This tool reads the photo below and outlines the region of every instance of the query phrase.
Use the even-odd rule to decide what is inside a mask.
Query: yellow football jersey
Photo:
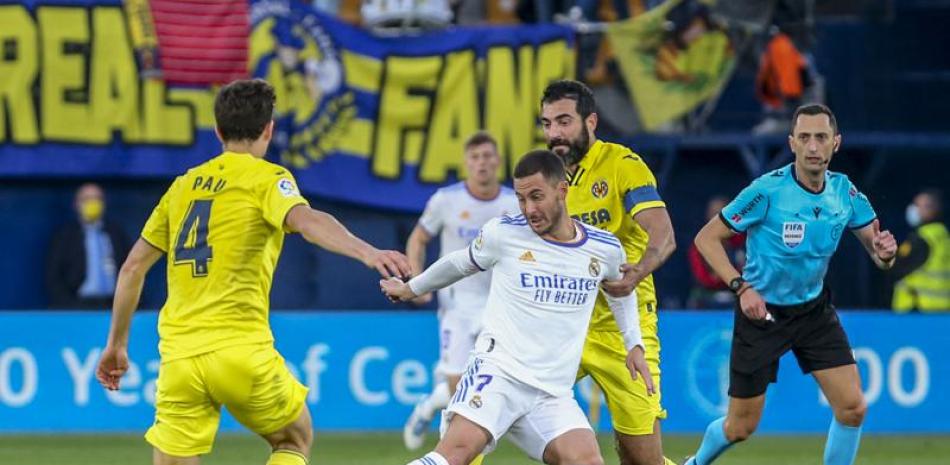
[[[596,141],[579,164],[574,174],[569,177],[569,189],[567,199],[568,210],[572,217],[585,223],[612,232],[623,244],[629,262],[636,262],[643,256],[648,240],[648,234],[633,219],[634,215],[645,209],[665,206],[658,193],[654,175],[640,157],[624,146],[600,141]],[[599,331],[619,330],[603,296],[599,295],[591,321],[590,330]],[[656,299],[653,279],[651,274],[641,281],[636,290],[641,310],[656,311]]]
[[[160,313],[158,328],[160,338],[159,349],[163,361],[185,358],[229,346],[273,341],[268,321],[269,295],[274,270],[283,244],[285,216],[295,205],[309,205],[298,191],[294,178],[285,168],[245,153],[225,152],[178,177],[162,198],[145,225],[141,237],[150,244],[167,253],[167,299]]]

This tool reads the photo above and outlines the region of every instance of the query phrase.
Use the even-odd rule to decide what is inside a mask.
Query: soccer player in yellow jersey
[[[158,318],[161,364],[157,384],[155,421],[144,437],[154,447],[153,460],[156,465],[199,464],[199,456],[210,452],[223,405],[239,422],[266,439],[273,449],[267,465],[306,465],[312,439],[312,422],[305,400],[307,389],[292,376],[274,345],[268,321],[269,297],[273,274],[286,232],[298,232],[312,244],[360,260],[386,277],[411,275],[409,261],[399,252],[381,251],[359,239],[328,214],[311,209],[297,189],[293,176],[285,169],[263,159],[273,131],[274,88],[262,80],[235,81],[219,90],[214,106],[217,133],[225,152],[179,176],[160,200],[119,273],[108,340],[97,370],[97,379],[107,389],[116,390],[128,366],[127,346],[132,315],[138,303],[145,275],[160,257],[167,254],[168,297]]]
[[[632,380],[626,367],[626,353],[621,335],[603,296],[599,297],[593,313],[578,375],[591,376],[604,393],[615,431],[618,452],[622,465],[660,465],[674,463],[663,456],[659,420],[666,417],[666,411],[661,407],[659,358],[660,346],[657,334],[657,303],[652,274],[668,258],[675,248],[672,225],[664,203],[659,196],[654,176],[642,159],[627,147],[596,140],[594,133],[598,121],[592,91],[585,85],[576,81],[563,80],[552,83],[545,89],[541,102],[541,120],[548,147],[564,160],[568,173],[569,190],[567,200],[568,211],[574,218],[613,233],[621,242],[631,263],[624,266],[624,279],[616,284],[604,284],[605,290],[612,295],[621,296],[637,291],[640,319],[647,359],[658,395],[648,396],[643,380]]]

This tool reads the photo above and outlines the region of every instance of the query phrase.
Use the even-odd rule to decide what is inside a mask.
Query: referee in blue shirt
[[[825,465],[851,465],[854,461],[860,440],[861,426],[866,410],[858,372],[847,337],[839,321],[823,281],[830,260],[845,229],[852,230],[880,269],[892,267],[898,244],[888,231],[880,231],[877,218],[867,198],[842,174],[829,171],[827,167],[842,141],[834,115],[825,105],[812,104],[796,109],[788,142],[795,156],[794,163],[757,178],[699,232],[694,241],[705,260],[738,297],[730,362],[729,405],[727,415],[710,423],[696,455],[688,459],[685,465],[708,465],[733,444],[746,439],[755,431],[763,411],[767,385],[776,381],[780,356],[792,349],[803,372],[812,374],[835,412],[824,451]],[[747,262],[741,275],[730,262],[721,242],[737,233],[747,233]]]

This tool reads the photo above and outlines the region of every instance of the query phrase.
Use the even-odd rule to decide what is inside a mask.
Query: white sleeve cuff
[[[481,271],[470,259],[468,249],[466,248],[455,251],[444,256],[435,262],[422,273],[409,281],[408,285],[415,295],[419,296],[448,286],[463,278]]]
[[[614,298],[605,293],[605,295],[608,305],[611,310],[623,338],[625,347],[627,351],[632,350],[635,346],[639,346],[643,347],[642,335],[640,325],[638,303],[635,291],[629,295],[621,298]]]

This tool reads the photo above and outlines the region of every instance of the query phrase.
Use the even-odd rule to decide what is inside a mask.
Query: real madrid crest
[[[599,262],[596,257],[591,257],[589,267],[588,269],[591,276],[595,277],[599,276],[601,270],[601,266]]]
[[[479,395],[475,394],[472,398],[469,403],[470,406],[477,409],[481,407],[483,403]]]
[[[609,188],[607,183],[605,179],[600,179],[593,183],[591,187],[591,192],[594,197],[598,199],[602,199],[606,197],[608,193]]]

